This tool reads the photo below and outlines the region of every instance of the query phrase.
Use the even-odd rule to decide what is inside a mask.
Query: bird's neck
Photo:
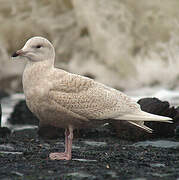
[[[24,90],[26,90],[30,88],[31,87],[39,86],[42,81],[44,80],[51,70],[53,70],[54,66],[54,65],[49,63],[49,61],[30,62],[30,61],[26,64],[23,74],[23,86]]]
[[[52,68],[54,68],[54,62],[50,60],[45,60],[41,61],[35,61],[37,62],[33,61],[28,61],[26,65],[25,69],[29,68],[34,69],[41,68],[42,70],[46,70]]]

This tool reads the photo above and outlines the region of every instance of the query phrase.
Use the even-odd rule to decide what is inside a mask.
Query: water
[[[174,91],[158,88],[153,88],[147,87],[149,88],[143,88],[131,91],[127,91],[126,94],[129,94],[127,95],[131,96],[137,101],[142,98],[149,97],[155,97],[163,101],[167,101],[169,102],[171,106],[179,106],[179,91]]]
[[[92,146],[98,146],[96,147],[102,146],[106,146],[108,144],[106,142],[102,142],[90,141],[84,141],[85,144]]]
[[[3,98],[1,102],[2,108],[2,113],[1,126],[3,127],[7,127],[13,131],[17,131],[19,130],[26,129],[37,128],[37,126],[33,125],[13,125],[11,124],[7,121],[10,116],[11,112],[12,113],[15,106],[19,101],[24,100],[25,100],[25,98],[24,94],[20,94],[20,93],[18,94],[14,94],[9,97]]]
[[[12,112],[13,112],[14,107],[20,100],[24,100],[25,98],[26,97],[22,94],[14,94],[9,97],[6,97],[1,100],[2,110],[2,115],[1,126],[4,127],[8,127],[10,126],[7,121],[7,120]]]

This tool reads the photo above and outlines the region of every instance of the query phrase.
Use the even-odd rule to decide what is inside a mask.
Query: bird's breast
[[[35,108],[38,109],[44,101],[47,95],[47,94],[44,88],[42,87],[40,87],[36,86],[38,87],[33,87],[32,89],[32,87],[24,91],[25,96],[27,105],[28,105],[29,108],[33,113]]]

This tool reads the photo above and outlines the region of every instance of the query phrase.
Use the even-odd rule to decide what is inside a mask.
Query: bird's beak
[[[23,56],[24,56],[26,52],[21,49],[17,51],[12,54],[12,57]]]

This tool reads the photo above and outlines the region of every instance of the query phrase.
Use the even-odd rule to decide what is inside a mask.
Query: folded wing
[[[130,98],[121,92],[103,85],[94,81],[91,79],[83,77],[78,75],[67,73],[66,75],[53,82],[53,86],[49,92],[49,98],[51,99],[73,113],[86,119],[96,119],[100,120],[107,119],[126,120],[133,124],[149,131],[151,131],[151,129],[143,125],[143,123],[138,123],[145,121],[158,121],[167,122],[172,119],[166,117],[154,115],[141,111],[140,106]]]

